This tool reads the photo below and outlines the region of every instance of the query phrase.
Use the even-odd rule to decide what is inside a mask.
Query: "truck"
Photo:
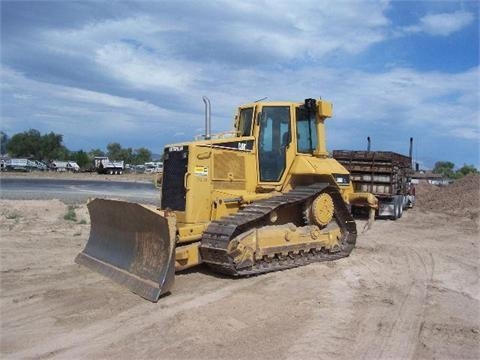
[[[36,169],[36,165],[35,162],[28,159],[22,158],[11,158],[13,159],[6,160],[4,166],[6,171],[16,171],[29,172]]]
[[[145,173],[163,173],[163,163],[158,161],[154,161],[156,162],[148,162],[144,163],[145,169]]]
[[[118,174],[122,174],[124,170],[124,161],[115,161],[111,160],[107,157],[103,156],[98,156],[100,157],[95,157],[93,161],[94,163],[94,168],[97,172],[99,174],[111,174],[109,175]]]
[[[415,194],[412,182],[413,169],[412,164],[412,150],[413,138],[410,139],[410,147],[409,156],[389,151],[370,151],[370,138],[368,138],[368,151],[341,150],[334,150],[332,154],[333,158],[343,165],[350,173],[351,179],[355,191],[372,193],[379,200],[379,204],[376,214],[378,217],[389,218],[393,220],[401,218],[404,210],[413,207],[415,200]],[[351,210],[354,212],[360,208],[353,205]]]

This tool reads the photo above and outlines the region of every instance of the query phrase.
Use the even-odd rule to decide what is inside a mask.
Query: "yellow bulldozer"
[[[234,132],[220,136],[210,136],[208,121],[206,135],[200,140],[166,146],[164,150],[164,164],[160,208],[117,200],[95,199],[88,203],[91,220],[91,233],[85,248],[77,257],[76,261],[110,278],[150,301],[157,301],[161,295],[171,291],[175,272],[205,263],[215,271],[233,276],[248,276],[305,265],[313,262],[334,260],[348,256],[354,247],[357,235],[356,224],[349,211],[351,205],[376,208],[377,200],[371,193],[354,193],[349,172],[337,161],[329,157],[326,148],[325,119],[332,116],[332,103],[323,100],[307,99],[303,102],[272,102],[260,101],[240,106],[235,117]]]

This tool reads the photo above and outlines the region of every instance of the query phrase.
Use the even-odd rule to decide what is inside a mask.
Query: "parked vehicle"
[[[74,161],[68,161],[66,167],[67,171],[75,172],[79,172],[80,170],[80,166]]]
[[[67,162],[65,161],[61,161],[53,160],[55,161],[51,161],[49,166],[51,171],[62,172],[66,172],[67,170]]]
[[[94,160],[94,167],[98,174],[109,174],[111,175],[116,174],[122,174],[124,170],[124,161],[115,161],[111,160],[107,157],[95,157]]]
[[[161,162],[146,162],[145,165],[145,173],[163,173],[163,163]]]
[[[394,220],[400,218],[406,208],[413,207],[415,200],[415,193],[414,186],[411,182],[413,173],[412,162],[412,149],[413,139],[410,139],[410,152],[408,156],[388,151],[370,151],[370,144],[367,151],[337,150],[333,150],[333,158],[339,162],[350,172],[355,191],[362,192],[369,192],[375,195],[379,201],[379,206],[376,214],[381,217],[388,217]]]
[[[46,165],[45,163],[41,161],[35,160],[34,163],[35,161],[36,170],[45,171],[49,170],[48,169],[47,163]]]
[[[21,158],[14,158],[5,161],[5,167],[6,171],[19,171],[28,172],[33,170],[37,168],[35,162],[27,159]]]

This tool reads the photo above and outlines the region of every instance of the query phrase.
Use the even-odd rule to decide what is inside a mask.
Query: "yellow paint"
[[[195,243],[187,245],[180,246],[176,248],[175,261],[175,270],[178,271],[186,269],[194,266],[201,263],[201,258],[199,248],[201,242],[195,242]]]
[[[185,176],[186,198],[186,211],[177,213],[177,243],[182,244],[199,240],[210,221],[232,214],[238,211],[243,205],[289,191],[299,185],[306,185],[318,182],[324,182],[337,187],[346,203],[360,203],[374,207],[376,198],[370,194],[355,194],[352,183],[337,185],[334,174],[349,175],[348,171],[336,160],[328,157],[326,147],[325,120],[333,115],[333,106],[329,101],[317,100],[316,133],[318,141],[314,154],[297,153],[296,109],[304,103],[286,102],[261,102],[243,105],[238,109],[234,124],[238,127],[238,115],[242,109],[253,108],[252,131],[250,136],[198,141],[186,144],[179,144],[189,146],[189,165]],[[288,106],[290,110],[291,143],[286,149],[286,168],[278,182],[259,182],[258,140],[260,129],[257,120],[264,106]],[[269,250],[290,244],[300,244],[304,242],[312,242],[328,248],[336,243],[338,229],[323,234],[319,229],[318,234],[307,226],[293,231],[283,228],[268,227],[268,230],[260,230],[249,235],[249,244],[241,244],[242,256],[261,256],[268,254]],[[328,203],[323,202],[322,208],[319,204],[316,215],[323,224],[332,217],[333,209],[328,207]],[[201,260],[195,252],[182,250],[181,256],[192,256],[186,263],[191,264]],[[241,145],[230,148],[224,145],[227,142],[237,142]],[[254,142],[251,149],[246,148],[247,142]],[[241,131],[236,127],[237,134]]]
[[[240,106],[235,121],[235,135],[240,133],[238,117],[241,109],[253,108],[251,135],[247,136],[204,140],[168,146],[188,146],[188,166],[183,180],[186,191],[186,202],[185,211],[177,212],[176,236],[177,250],[176,259],[177,269],[182,269],[202,262],[198,250],[198,241],[211,221],[235,213],[246,204],[281,194],[289,191],[297,186],[323,182],[337,187],[346,203],[362,203],[372,207],[376,206],[375,199],[371,194],[355,194],[351,183],[345,184],[337,184],[334,175],[349,175],[348,171],[337,161],[329,157],[326,148],[325,120],[333,115],[333,106],[329,101],[316,100],[316,133],[317,139],[316,150],[311,154],[299,153],[297,150],[296,109],[304,103],[288,102],[259,102]],[[329,222],[333,213],[333,203],[324,198],[318,205],[316,212],[317,223],[298,227],[291,224],[265,227],[251,232],[235,243],[239,252],[238,261],[272,255],[274,251],[288,251],[289,246],[298,249],[309,244],[313,247],[331,249],[338,244],[339,230],[334,228],[327,231],[321,230],[323,224]],[[268,182],[260,182],[259,138],[260,128],[258,120],[265,106],[281,106],[289,108],[291,136],[289,145],[285,147],[285,169],[278,181]]]

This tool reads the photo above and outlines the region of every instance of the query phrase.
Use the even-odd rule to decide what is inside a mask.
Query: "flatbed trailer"
[[[387,217],[394,220],[399,218],[403,215],[403,210],[413,206],[414,202],[414,193],[411,182],[411,178],[413,174],[412,162],[411,157],[388,151],[363,151],[341,150],[334,150],[332,156],[338,161],[350,172],[355,191],[362,192],[369,192],[375,195],[379,201],[379,207],[377,211],[377,216],[382,217]]]

